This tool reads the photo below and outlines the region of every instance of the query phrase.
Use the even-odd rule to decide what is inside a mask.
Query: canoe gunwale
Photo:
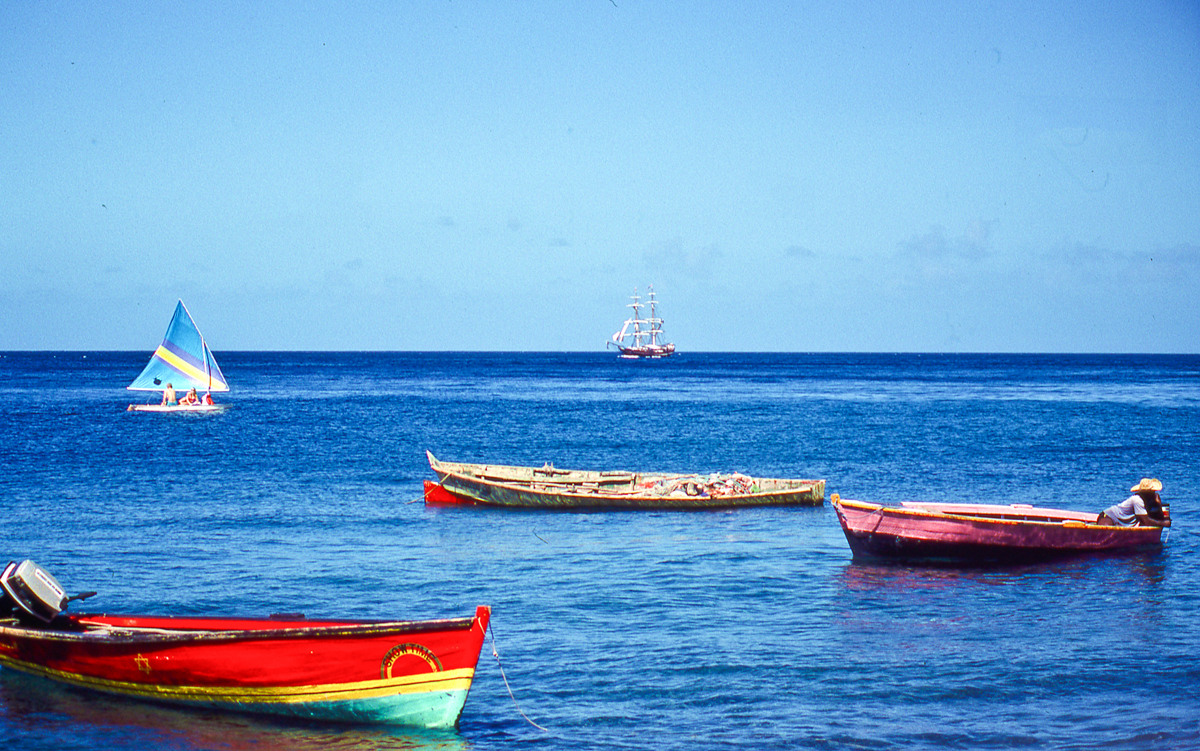
[[[1007,524],[1024,526],[1037,525],[1059,528],[1066,526],[1093,527],[1098,529],[1142,533],[1152,529],[1160,530],[1163,528],[1108,526],[1073,518],[1032,518],[1019,514],[1023,510],[1036,510],[1058,511],[1054,509],[1042,509],[1030,506],[996,506],[997,511],[1010,510],[1008,515],[994,515],[978,513],[957,513],[919,505],[903,506],[894,506],[837,499],[834,503],[835,508],[840,506],[886,515],[918,517],[1002,525]]]
[[[801,493],[813,493],[817,481],[796,481],[805,483],[791,488],[715,496],[661,496],[635,491],[620,493],[605,491],[595,493],[563,492],[552,492],[548,489],[539,488],[536,483],[500,482],[441,470],[437,472],[440,482],[445,483],[446,478],[452,478],[505,488],[510,490],[557,497],[574,498],[587,501],[602,498],[637,500],[644,500],[649,502],[672,501],[683,503],[703,498],[711,500],[730,499],[742,499]],[[680,478],[691,477],[684,475]]]
[[[641,492],[616,493],[600,489],[596,492],[586,493],[538,487],[531,484],[500,483],[440,470],[438,486],[451,495],[473,505],[513,508],[548,509],[597,509],[712,510],[725,508],[765,506],[821,506],[824,502],[823,481],[808,481],[790,488],[736,494],[683,496],[657,495]],[[494,488],[512,495],[539,498],[537,502],[507,502],[485,497],[472,487]]]

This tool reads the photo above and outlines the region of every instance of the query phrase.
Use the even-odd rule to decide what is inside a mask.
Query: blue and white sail
[[[180,299],[163,340],[142,372],[127,388],[133,390],[162,391],[169,383],[177,390],[197,389],[198,391],[221,392],[230,390],[223,375],[204,339],[184,305]]]

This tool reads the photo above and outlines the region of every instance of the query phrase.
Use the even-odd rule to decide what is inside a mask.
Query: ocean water
[[[0,557],[36,559],[72,591],[99,590],[83,609],[126,612],[264,615],[278,611],[373,619],[467,617],[478,603],[493,606],[493,625],[458,732],[338,726],[181,710],[102,697],[0,669],[0,742],[13,749],[871,749],[972,748],[1093,749],[1200,748],[1200,356],[1092,355],[684,354],[664,362],[624,362],[604,353],[216,353],[234,391],[218,397],[231,408],[213,416],[128,414],[125,405],[149,397],[125,391],[150,353],[0,353]],[[825,478],[828,492],[867,501],[936,500],[1039,504],[1098,511],[1122,499],[1142,476],[1160,477],[1175,522],[1162,552],[984,569],[854,563],[831,507],[695,512],[538,512],[424,507],[425,449],[444,459],[605,469],[739,471],[762,476]]]

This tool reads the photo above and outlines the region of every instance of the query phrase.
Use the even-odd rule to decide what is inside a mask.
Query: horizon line
[[[913,350],[697,350],[676,353],[667,358],[637,358],[633,359],[677,360],[688,355],[913,355],[921,356],[974,355],[1053,355],[1120,356],[1197,356],[1200,352],[1169,351],[1165,352],[1076,350],[1070,351],[1000,351],[966,350],[959,351]],[[485,349],[463,350],[315,349],[214,349],[210,348],[214,353],[241,354],[416,354],[461,355],[515,354],[534,355],[543,354],[608,355],[618,360],[622,358],[607,350],[495,350]],[[5,350],[0,349],[0,356],[12,354],[133,354],[153,352],[145,349],[22,349]]]

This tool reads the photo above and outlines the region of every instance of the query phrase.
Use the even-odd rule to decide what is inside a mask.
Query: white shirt
[[[1136,524],[1138,515],[1148,515],[1143,500],[1139,495],[1135,494],[1120,503],[1110,507],[1104,512],[1108,517],[1121,526],[1132,526]]]

